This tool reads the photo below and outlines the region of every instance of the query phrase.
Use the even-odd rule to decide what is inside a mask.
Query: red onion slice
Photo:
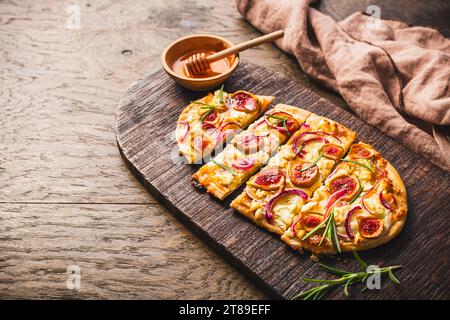
[[[294,235],[294,237],[297,237],[296,225],[302,220],[302,216],[300,213],[300,216],[294,223],[291,227],[291,229]]]
[[[384,200],[382,193],[382,191],[380,191],[379,196],[380,201],[383,206],[387,209],[392,212],[394,211],[394,209],[389,203]]]
[[[341,143],[342,141],[338,138],[329,133],[321,131],[304,131],[306,132],[302,132],[298,137],[298,139],[300,139],[305,136],[308,135],[312,135],[310,134],[317,135],[324,135],[335,139]]]
[[[251,158],[249,159],[240,159],[236,162],[232,164],[232,167],[238,170],[247,170],[251,169],[254,165],[256,161],[256,160]]]
[[[234,125],[239,127],[240,129],[240,124],[238,122],[230,121],[232,122],[227,122],[223,123],[219,129],[221,131],[223,131],[227,126]]]
[[[303,147],[309,143],[312,142],[317,141],[321,141],[326,144],[330,143],[328,139],[321,137],[315,137],[313,138],[312,138],[302,141],[301,146]],[[298,152],[298,143],[300,139],[301,138],[298,138],[294,140],[292,147],[293,152],[296,153]]]
[[[346,195],[348,190],[344,189],[337,191],[331,195],[326,206],[326,209],[324,217],[325,218],[329,215],[330,211],[329,209],[342,197]]]
[[[188,134],[190,130],[190,126],[188,122],[186,121],[178,121],[178,124],[184,125],[185,129],[185,131],[180,134],[181,138],[180,136],[180,141],[183,141],[186,137]]]
[[[278,200],[286,195],[290,195],[294,194],[300,197],[305,200],[309,199],[305,192],[295,189],[286,189],[278,195],[272,198],[265,206],[265,219],[270,223],[273,219],[273,215],[271,211],[273,207]]]
[[[345,220],[345,230],[349,239],[353,240],[354,238],[354,236],[350,227],[350,219],[352,218],[353,214],[359,210],[361,210],[361,206],[357,206],[353,208],[347,213]]]
[[[370,193],[370,191],[368,192],[362,197],[361,202],[363,208],[369,213],[373,215],[375,215],[375,212],[374,212],[367,207],[365,203],[365,199]]]

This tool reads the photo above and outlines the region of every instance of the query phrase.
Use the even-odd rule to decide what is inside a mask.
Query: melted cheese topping
[[[303,201],[299,196],[295,195],[290,195],[283,197],[277,201],[275,205],[273,206],[272,211],[275,216],[275,220],[278,225],[283,229],[285,229],[293,223],[293,217],[298,213],[300,208]]]

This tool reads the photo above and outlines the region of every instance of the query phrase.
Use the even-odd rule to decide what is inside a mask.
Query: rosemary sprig
[[[336,226],[334,218],[334,208],[328,217],[327,216],[325,229],[322,235],[322,237],[319,243],[319,247],[327,236],[331,241],[335,250],[339,253],[341,253],[341,250],[338,237],[337,234]]]
[[[350,163],[358,165],[363,167],[367,169],[372,172],[373,172],[373,170],[370,166],[363,164],[359,162],[346,159],[342,159],[341,161]]]
[[[303,241],[310,237],[312,235],[317,231],[324,227],[327,222],[328,219],[324,219],[323,221],[309,232],[305,235],[303,236],[301,240]]]
[[[282,123],[283,125],[284,130],[285,130],[288,137],[292,136],[291,135],[290,132],[287,127],[286,122],[288,119],[276,116],[271,115],[269,114],[264,115],[266,116],[275,119],[280,120],[274,124],[278,124]]]
[[[222,85],[219,92],[219,100],[220,104],[224,104],[223,95],[224,84],[222,84]]]
[[[203,122],[206,118],[207,117],[214,111],[214,108],[211,108],[200,118],[200,122]]]
[[[305,171],[315,166],[321,158],[322,158],[325,151],[324,149],[317,158],[313,160],[313,162],[308,166],[304,169],[301,170],[301,172]]]
[[[303,241],[310,237],[312,235],[317,231],[325,227],[324,231],[323,231],[321,239],[318,245],[320,247],[326,237],[328,237],[331,241],[335,250],[339,253],[341,253],[341,250],[337,233],[336,226],[334,219],[334,208],[331,213],[318,225],[305,235],[303,237],[301,240]]]
[[[212,159],[211,161],[223,169],[227,171],[236,176],[238,175],[237,173],[225,165]]]
[[[284,121],[287,119],[285,118],[284,118],[268,114],[265,114],[266,117],[267,115],[267,117],[275,119],[280,120],[280,122],[277,123],[281,123],[281,121]]]
[[[196,104],[201,105],[203,106],[199,108],[209,108],[218,109],[219,107],[214,105],[205,103],[198,101],[191,101],[192,104]]]
[[[368,265],[363,261],[355,251],[353,251],[353,255],[363,271],[357,272],[352,272],[331,267],[323,264],[318,264],[330,273],[340,276],[339,278],[330,280],[324,279],[320,279],[302,278],[303,281],[313,283],[318,283],[321,284],[308,290],[301,292],[292,298],[292,300],[296,300],[301,299],[305,300],[312,299],[317,300],[321,298],[332,289],[338,286],[343,286],[344,295],[349,296],[349,287],[354,284],[359,283],[364,283],[368,277],[374,274],[387,274],[390,280],[398,285],[400,282],[394,275],[393,271],[402,268],[402,265],[394,266],[384,267],[370,271],[367,270]]]

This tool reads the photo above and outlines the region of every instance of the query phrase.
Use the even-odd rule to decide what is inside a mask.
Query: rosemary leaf
[[[400,282],[395,276],[392,271],[392,270],[391,268],[388,272],[388,275],[391,281],[397,284],[400,284]]]
[[[325,151],[323,150],[318,157],[314,159],[312,163],[306,168],[301,170],[301,172],[305,171],[311,168],[316,165],[321,158],[322,158]]]
[[[301,239],[303,241],[310,237],[313,234],[318,230],[321,229],[326,222],[327,221],[326,219],[323,221],[318,225],[314,228]]]
[[[193,101],[190,103],[195,104],[202,105],[203,107],[212,108],[219,108],[219,107],[209,104],[198,101]]]
[[[211,108],[201,117],[200,122],[203,122],[207,116],[209,116],[214,110],[215,109]]]
[[[339,238],[337,234],[337,230],[336,225],[334,219],[334,211],[333,213],[333,218],[331,224],[331,238],[333,245],[335,249],[338,253],[341,253],[340,243],[339,242]]]
[[[337,275],[345,275],[353,273],[351,272],[339,269],[326,265],[319,263],[320,266],[325,269],[330,273]]]
[[[356,252],[357,251],[353,251],[353,255],[355,259],[363,270],[363,271],[367,270],[368,265],[362,260]]]
[[[223,95],[224,84],[222,84],[222,85],[219,92],[219,100],[221,105],[224,104]]]
[[[213,158],[211,161],[223,169],[227,171],[236,176],[238,175],[237,173],[225,165],[216,161]]]
[[[266,117],[267,115],[267,117],[283,121],[285,121],[288,119],[280,117],[271,115],[269,114],[265,114]],[[277,123],[282,123],[280,122],[279,122]]]
[[[287,127],[286,122],[286,120],[283,121],[283,126],[285,130],[288,137],[292,136],[291,135],[290,132]]]
[[[370,167],[366,165],[359,162],[346,159],[342,159],[341,161],[350,163],[358,165],[367,169],[372,172],[373,172],[373,169]]]
[[[303,278],[304,281],[312,283],[319,283],[320,285],[309,289],[296,295],[291,299],[302,299],[306,300],[311,299],[315,300],[320,299],[333,288],[339,286],[343,285],[343,291],[346,296],[350,296],[349,287],[358,283],[364,283],[370,275],[376,273],[381,275],[387,273],[391,281],[397,284],[401,282],[393,275],[393,270],[401,268],[403,266],[393,266],[380,268],[375,272],[374,271],[370,272],[367,271],[367,265],[358,255],[354,250],[353,254],[358,263],[361,267],[365,267],[362,272],[349,272],[321,264],[319,264],[331,273],[342,276],[340,278],[332,279],[317,279]],[[366,287],[365,286],[361,292],[365,291]]]

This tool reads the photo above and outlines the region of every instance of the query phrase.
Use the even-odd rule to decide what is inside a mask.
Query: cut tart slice
[[[296,216],[292,225],[282,236],[282,240],[297,250],[306,249],[311,251],[315,254],[334,254],[338,252],[369,249],[387,242],[397,235],[402,229],[406,219],[407,205],[406,189],[399,175],[392,165],[386,160],[370,145],[361,142],[352,145],[348,154],[328,177],[322,186],[315,191],[311,199],[306,202]]]
[[[279,152],[269,160],[267,166],[248,181],[245,190],[231,203],[231,207],[260,225],[271,231],[281,235],[292,225],[294,217],[299,213],[303,204],[323,182],[350,147],[356,137],[356,133],[331,120],[312,114],[301,127],[291,137],[285,145],[281,146]]]
[[[223,199],[236,189],[269,160],[270,156],[276,151],[278,147],[282,144],[298,130],[311,113],[296,107],[283,104],[279,104],[266,113],[246,130],[240,133],[234,137],[224,150],[208,163],[201,167],[192,177],[210,193],[219,199]]]
[[[191,102],[181,113],[177,122],[176,135],[176,140],[179,147],[180,153],[184,155],[188,163],[201,163],[202,159],[210,154],[217,146],[221,146],[225,141],[235,135],[239,131],[245,128],[263,113],[274,99],[272,96],[263,96],[257,95],[244,91],[238,91],[231,94],[224,92],[222,88],[214,93],[210,93],[205,97],[196,101]]]

